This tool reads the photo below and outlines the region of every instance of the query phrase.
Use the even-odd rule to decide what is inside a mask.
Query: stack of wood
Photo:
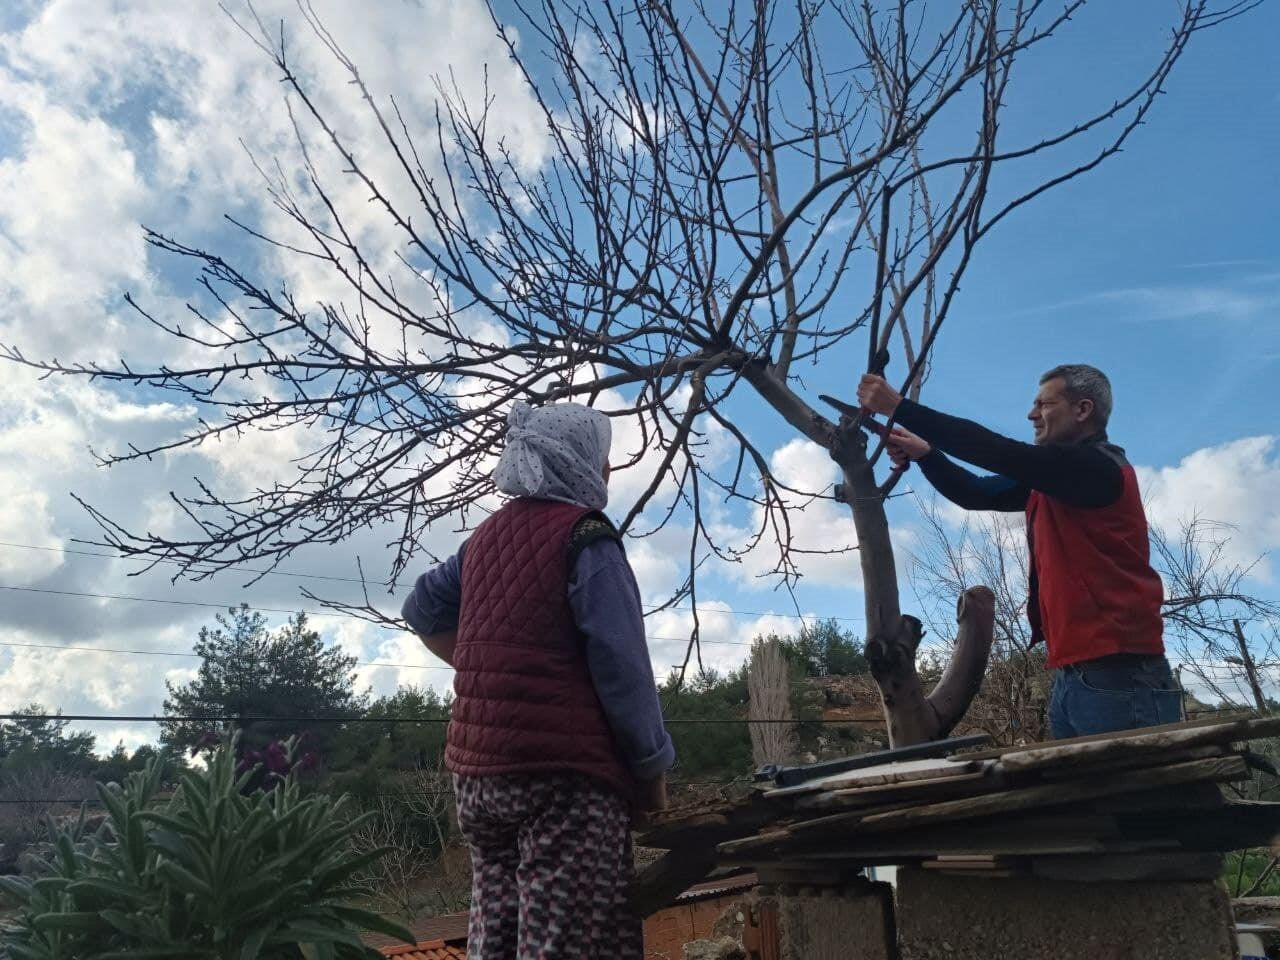
[[[646,911],[712,870],[751,867],[767,882],[837,880],[868,865],[912,864],[951,872],[1089,879],[1191,878],[1213,874],[1223,851],[1270,844],[1280,836],[1280,804],[1225,797],[1220,785],[1249,779],[1251,766],[1270,766],[1246,748],[1247,741],[1280,735],[1280,718],[1209,720],[1068,740],[866,766],[780,788],[767,783],[743,801],[669,812],[656,820],[639,842],[670,851],[640,876],[636,905]]]

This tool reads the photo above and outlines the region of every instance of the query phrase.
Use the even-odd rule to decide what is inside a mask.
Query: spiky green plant
[[[83,819],[72,825],[50,824],[53,850],[36,879],[0,878],[0,884],[22,904],[17,923],[5,932],[5,945],[12,960],[178,960],[348,960],[381,956],[359,940],[361,931],[375,931],[410,940],[406,929],[357,906],[352,877],[386,850],[355,854],[348,840],[364,819],[350,817],[346,800],[321,795],[303,796],[292,774],[273,791],[243,792],[256,771],[236,775],[236,753],[230,740],[211,756],[206,769],[186,772],[172,798],[158,797],[163,766],[155,760],[123,783],[99,787],[107,818],[95,832],[86,833]]]

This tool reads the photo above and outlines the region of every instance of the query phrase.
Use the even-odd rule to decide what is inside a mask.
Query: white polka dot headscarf
[[[535,409],[525,402],[517,401],[509,412],[506,445],[494,472],[495,485],[501,492],[513,495],[568,502],[593,509],[603,509],[609,498],[603,475],[611,443],[611,423],[604,414],[580,404],[567,402],[546,405]]]

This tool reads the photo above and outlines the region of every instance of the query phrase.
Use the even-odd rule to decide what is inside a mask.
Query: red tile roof
[[[454,945],[446,944],[444,940],[437,939],[418,943],[412,946],[406,945],[384,947],[381,952],[384,956],[395,958],[399,960],[466,960],[466,948]]]
[[[447,944],[456,944],[466,948],[468,929],[468,913],[457,913],[423,919],[409,925],[416,941],[423,942],[443,941]],[[402,942],[382,935],[370,935],[365,938],[365,942],[378,949],[397,947],[408,949]]]
[[[673,903],[680,903],[721,897],[731,893],[746,891],[757,885],[759,881],[754,871],[732,876],[713,879],[691,886],[676,897]]]
[[[378,949],[386,956],[402,960],[465,960],[468,929],[468,913],[456,913],[425,919],[412,924],[410,929],[418,942],[416,946],[405,945],[388,937],[375,935],[366,937],[366,942]],[[759,882],[753,871],[736,875],[708,880],[690,887],[673,899],[672,905],[720,897],[748,890]]]

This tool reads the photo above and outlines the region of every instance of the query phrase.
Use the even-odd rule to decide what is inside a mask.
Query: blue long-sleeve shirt
[[[586,638],[586,655],[592,680],[615,738],[631,772],[639,780],[651,780],[674,764],[676,752],[663,723],[644,631],[643,614],[638,586],[620,545],[613,539],[600,539],[586,546],[579,555],[569,577],[568,600],[577,626]],[[419,577],[401,612],[415,632],[425,635],[453,630],[458,625],[462,586],[463,545],[456,554]]]

